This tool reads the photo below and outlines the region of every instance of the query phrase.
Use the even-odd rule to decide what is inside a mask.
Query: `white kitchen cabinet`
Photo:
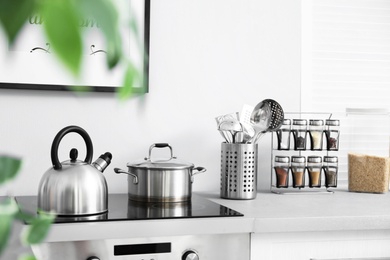
[[[251,237],[251,260],[344,260],[352,260],[356,259],[363,260],[380,260],[390,259],[390,230],[372,230],[368,231],[335,231],[313,232],[268,233],[253,233]]]

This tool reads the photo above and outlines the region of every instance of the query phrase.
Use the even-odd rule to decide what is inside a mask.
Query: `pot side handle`
[[[191,175],[191,184],[193,181],[193,176],[200,173],[206,172],[206,168],[202,167],[198,166],[200,167],[194,167],[194,170],[198,170],[196,172],[192,172]]]
[[[193,176],[197,174],[202,173],[206,171],[206,168],[202,167],[198,166],[200,167],[194,167],[195,170],[197,170],[197,172],[193,172],[192,175]]]
[[[138,184],[138,176],[134,174],[127,171],[123,170],[119,168],[114,168],[115,173],[119,174],[121,173],[126,174],[133,177],[133,184]]]

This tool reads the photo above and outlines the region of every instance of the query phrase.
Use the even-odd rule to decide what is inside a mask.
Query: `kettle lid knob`
[[[70,152],[70,156],[69,154],[71,161],[72,162],[76,162],[78,155],[78,150],[76,148],[72,148]]]

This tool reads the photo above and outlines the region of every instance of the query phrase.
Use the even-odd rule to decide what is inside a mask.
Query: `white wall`
[[[23,167],[16,180],[0,188],[0,195],[36,195],[41,176],[51,166],[50,149],[53,138],[59,130],[68,125],[75,124],[84,128],[90,135],[94,144],[94,159],[107,150],[113,153],[113,162],[105,172],[110,193],[127,192],[127,176],[113,173],[113,167],[126,168],[126,163],[142,159],[147,155],[149,146],[155,142],[167,142],[172,145],[175,155],[179,158],[207,168],[207,172],[196,176],[193,191],[219,191],[220,145],[222,139],[218,132],[214,118],[219,115],[239,111],[244,103],[254,105],[266,98],[272,98],[278,101],[286,111],[298,111],[300,106],[300,0],[160,0],[152,1],[151,20],[150,83],[150,93],[142,97],[134,97],[122,103],[111,94],[91,94],[80,96],[71,93],[0,90],[0,152],[21,156],[24,160]],[[270,154],[270,135],[260,141],[260,190],[269,188]],[[84,146],[77,134],[72,134],[65,138],[60,148],[60,161],[66,160],[71,146],[79,148],[80,158],[85,157]]]

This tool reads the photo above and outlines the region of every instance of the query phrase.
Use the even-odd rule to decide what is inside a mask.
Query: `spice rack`
[[[339,120],[332,119],[332,114],[328,113],[285,113],[285,119],[281,128],[272,135],[271,146],[271,192],[278,194],[285,194],[316,193],[333,194],[333,189],[337,187],[338,169],[338,158],[336,153],[339,148]]]

